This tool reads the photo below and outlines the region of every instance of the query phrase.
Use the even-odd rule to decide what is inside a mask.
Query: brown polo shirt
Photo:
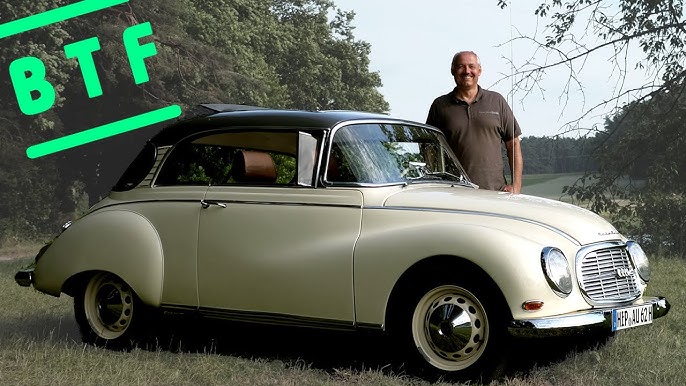
[[[502,142],[508,141],[521,135],[521,130],[506,100],[499,93],[483,89],[479,86],[477,97],[471,105],[457,98],[454,91],[435,99],[430,108],[426,123],[440,129],[445,135],[449,144],[472,181],[483,189],[500,190],[506,184],[503,172]]]

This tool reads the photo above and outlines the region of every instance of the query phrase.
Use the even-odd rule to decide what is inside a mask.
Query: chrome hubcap
[[[455,286],[443,286],[435,289],[426,294],[420,301],[415,311],[413,319],[413,334],[418,348],[429,362],[440,369],[451,371],[463,369],[477,361],[486,345],[488,337],[488,329],[486,316],[482,305],[468,290]]]
[[[117,278],[106,274],[102,274],[93,278],[88,284],[85,295],[85,312],[90,325],[94,332],[99,336],[106,339],[115,339],[123,334],[130,324],[133,314],[133,293],[130,287]]]
[[[129,317],[131,314],[131,305],[132,301],[130,295],[120,290],[127,290],[119,287],[112,282],[104,284],[97,292],[96,297],[96,303],[98,312],[98,316],[103,325],[113,331],[121,331],[127,326]]]

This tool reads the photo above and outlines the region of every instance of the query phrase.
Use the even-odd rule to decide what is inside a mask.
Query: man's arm
[[[510,169],[512,176],[512,184],[504,186],[504,190],[508,192],[518,194],[521,192],[523,167],[523,160],[519,137],[514,138],[505,142],[506,146]]]

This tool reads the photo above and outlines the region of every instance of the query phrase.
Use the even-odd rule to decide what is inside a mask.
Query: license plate
[[[612,331],[616,331],[648,324],[651,324],[653,319],[653,310],[652,305],[648,304],[649,305],[644,305],[618,309],[612,309]]]

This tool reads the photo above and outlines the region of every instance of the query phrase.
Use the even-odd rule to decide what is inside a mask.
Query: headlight
[[[651,273],[650,270],[648,258],[642,249],[639,244],[633,241],[627,241],[627,249],[630,256],[640,276],[646,283],[649,282]]]
[[[568,262],[565,256],[558,248],[547,247],[543,249],[541,256],[541,262],[543,271],[550,286],[559,296],[564,297],[571,293],[572,289],[572,280],[569,268]]]

